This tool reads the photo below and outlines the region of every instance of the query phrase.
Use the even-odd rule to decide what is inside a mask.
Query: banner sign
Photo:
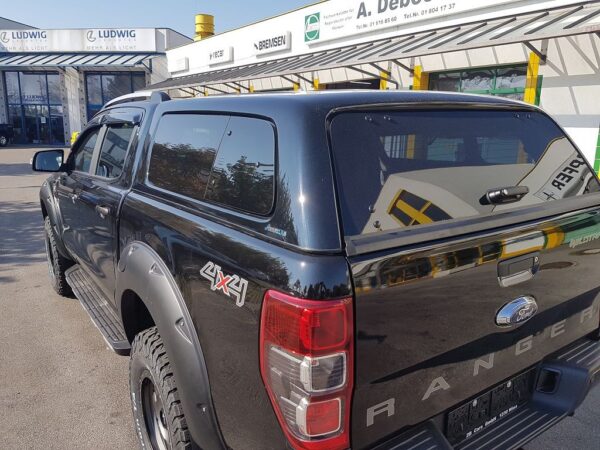
[[[0,52],[112,52],[152,52],[156,51],[156,34],[155,29],[85,29],[81,30],[0,30]]]
[[[259,55],[268,54],[291,49],[291,33],[288,31],[283,33],[265,37],[258,40],[254,42],[255,55]]]
[[[456,14],[513,2],[519,0],[487,0],[483,2],[471,0],[347,0],[342,2],[328,2],[315,5],[315,11],[304,18],[304,41],[308,44],[332,40],[340,38],[414,23],[419,21],[443,18],[449,15]]]
[[[209,64],[210,66],[224,63],[233,62],[233,47],[230,46],[211,50],[208,55]]]

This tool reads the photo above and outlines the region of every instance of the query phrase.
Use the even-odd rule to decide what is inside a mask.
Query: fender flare
[[[188,427],[195,443],[204,449],[226,449],[219,427],[212,401],[206,364],[197,334],[182,295],[168,268],[160,256],[147,244],[140,242],[131,242],[123,250],[116,274],[116,297],[119,311],[122,316],[122,295],[129,289],[137,293],[150,313],[163,340],[175,377]]]
[[[54,229],[57,239],[55,239],[58,249],[63,256],[72,259],[70,253],[65,246],[62,240],[62,231],[63,227],[62,222],[62,218],[58,210],[58,206],[52,192],[51,184],[47,179],[42,185],[40,192],[40,201],[43,205]]]

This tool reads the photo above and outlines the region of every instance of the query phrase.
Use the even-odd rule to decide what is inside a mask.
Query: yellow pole
[[[535,53],[531,52],[529,57],[529,61],[527,71],[526,88],[525,86],[524,101],[527,103],[532,104],[536,104],[537,88],[540,60],[539,56]]]
[[[413,90],[428,90],[429,80],[429,73],[423,71],[422,65],[414,66],[413,86]]]
[[[388,81],[389,77],[388,73],[383,71],[380,71],[380,90],[387,90],[388,85]]]

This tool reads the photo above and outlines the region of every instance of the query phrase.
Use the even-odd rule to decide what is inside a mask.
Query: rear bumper
[[[454,446],[450,444],[444,436],[445,414],[436,417],[386,442],[375,447],[376,450],[392,449],[397,450],[419,450],[442,449],[472,450],[497,449],[505,450],[516,449],[530,441],[572,413],[582,403],[590,389],[595,385],[600,384],[600,341],[585,338],[570,345],[540,363],[537,369],[536,381],[531,401],[504,418],[498,420],[488,427]],[[554,381],[549,384],[542,383],[543,375],[551,373]]]

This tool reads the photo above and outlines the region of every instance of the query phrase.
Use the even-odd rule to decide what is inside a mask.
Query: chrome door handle
[[[110,208],[106,206],[102,206],[98,205],[95,208],[96,212],[100,215],[100,217],[104,218],[110,214]]]

